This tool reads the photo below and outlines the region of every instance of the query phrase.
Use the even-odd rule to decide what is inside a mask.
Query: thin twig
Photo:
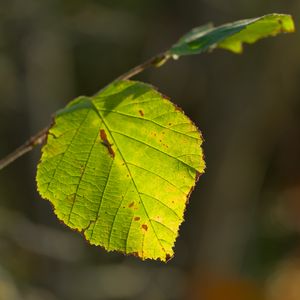
[[[47,136],[47,133],[51,125],[43,129],[33,136],[22,145],[10,154],[3,158],[0,162],[0,170],[7,166],[16,160],[20,157],[34,149],[38,145],[42,144],[45,140]],[[164,52],[153,57],[149,59],[143,63],[133,68],[116,78],[112,83],[117,81],[130,79],[132,77],[142,72],[151,67],[160,67],[171,58],[168,52]],[[97,93],[98,95],[104,88]]]
[[[128,71],[121,75],[97,92],[97,94],[101,93],[106,87],[115,82],[123,80],[127,80],[138,74],[139,74],[148,69],[152,67],[160,67],[166,63],[171,57],[171,56],[167,51],[156,55],[137,66],[134,67]]]
[[[13,162],[20,157],[34,149],[35,147],[36,146],[43,143],[47,135],[47,132],[49,128],[50,127],[46,127],[33,136],[22,145],[15,150],[15,151],[5,157],[1,160],[0,161],[0,170],[1,170],[5,167]]]
[[[129,79],[134,76],[138,74],[151,67],[159,67],[163,65],[166,61],[170,59],[168,52],[164,52],[164,53],[159,54],[149,59],[143,63],[131,69],[127,72],[121,75],[116,79],[113,81],[125,80]]]

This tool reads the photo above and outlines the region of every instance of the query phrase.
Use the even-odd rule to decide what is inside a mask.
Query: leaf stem
[[[24,144],[19,147],[14,151],[2,159],[0,161],[0,170],[1,170],[25,154],[32,150],[38,145],[42,144],[45,140],[47,136],[47,133],[51,125],[49,125],[27,140]],[[131,69],[118,77],[109,84],[122,80],[126,80],[144,71],[149,68],[154,67],[160,67],[169,60],[171,56],[168,51],[167,51],[154,56],[137,66]],[[98,95],[104,88],[97,93]]]
[[[152,67],[160,67],[166,63],[172,56],[171,55],[168,51],[161,53],[154,56],[139,65],[136,66],[121,75],[115,79],[96,93],[96,95],[102,92],[106,87],[115,82],[123,80],[127,80],[133,77],[134,76],[139,74],[148,69]]]
[[[125,80],[129,79],[134,76],[138,74],[151,67],[159,67],[161,66],[168,61],[171,57],[168,52],[164,52],[162,53],[157,55],[149,59],[143,63],[131,69],[125,73],[121,75],[113,81],[113,82],[121,80]]]

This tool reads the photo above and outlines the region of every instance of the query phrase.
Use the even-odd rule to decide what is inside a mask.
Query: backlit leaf
[[[165,261],[173,256],[173,248],[184,213],[187,201],[198,177],[205,170],[201,147],[202,137],[195,125],[186,117],[182,111],[150,86],[139,82],[131,81],[120,81],[111,85],[95,97],[79,97],[58,113],[49,132],[47,142],[42,151],[42,157],[38,167],[37,176],[38,189],[42,197],[49,200],[53,205],[57,217],[70,227],[81,232],[91,244],[100,245],[109,251],[114,250],[138,256],[144,259],[150,258]]]
[[[277,14],[271,14],[262,17],[243,20],[232,23],[229,23],[218,27],[214,27],[210,24],[196,28],[191,31],[182,37],[169,51],[170,55],[176,58],[185,55],[198,54],[216,48],[221,48],[229,50],[236,53],[242,52],[243,43],[247,43],[251,44],[260,39],[270,36],[274,36],[280,33],[288,32],[292,32],[295,30],[293,21],[291,15]]]

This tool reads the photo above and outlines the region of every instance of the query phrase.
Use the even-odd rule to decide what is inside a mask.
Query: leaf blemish
[[[171,259],[171,255],[167,254],[166,255],[166,260],[167,262]]]
[[[134,202],[130,203],[128,207],[131,208],[134,206]]]
[[[144,112],[141,110],[139,110],[139,114],[143,117],[144,116]]]
[[[183,108],[181,108],[178,106],[174,104],[173,105],[175,109],[175,111],[179,112],[184,113],[182,109]]]
[[[115,153],[113,149],[112,150],[112,145],[114,144],[110,144],[107,138],[107,137],[106,133],[104,129],[101,129],[100,132],[100,137],[102,141],[102,144],[106,146],[108,150],[109,153],[112,157],[113,158],[115,157]]]
[[[141,226],[142,228],[143,229],[146,231],[148,230],[148,226],[145,224],[144,224]]]
[[[139,221],[140,219],[140,217],[136,217],[135,216],[134,221]]]

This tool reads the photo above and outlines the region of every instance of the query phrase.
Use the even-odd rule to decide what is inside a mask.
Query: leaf
[[[42,197],[48,199],[53,204],[56,215],[68,226],[81,232],[91,244],[103,246],[108,251],[115,250],[138,256],[143,259],[151,258],[165,261],[173,256],[173,248],[183,216],[187,201],[199,175],[204,172],[204,162],[201,147],[202,137],[195,125],[184,115],[182,111],[150,86],[143,83],[132,81],[120,81],[111,85],[95,97],[79,97],[56,115],[54,124],[49,131],[47,143],[42,150],[42,157],[38,166],[37,177],[38,190]]]
[[[260,39],[270,36],[274,36],[280,33],[295,32],[294,23],[290,15],[278,14],[272,14],[257,18],[248,19],[226,24],[218,27],[214,27],[210,24],[196,28],[185,35],[169,50],[169,54],[175,58],[185,55],[198,54],[216,48],[221,48],[229,50],[235,53],[241,53],[243,48],[243,43],[247,43],[251,44]]]

